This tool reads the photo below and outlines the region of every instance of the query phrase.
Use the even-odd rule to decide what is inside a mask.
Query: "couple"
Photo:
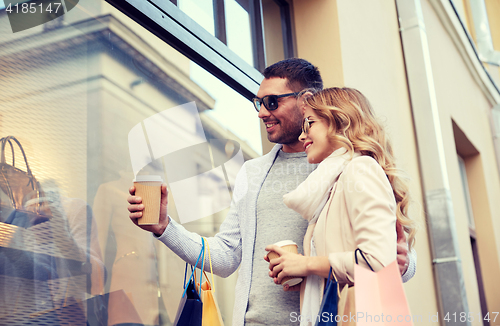
[[[240,267],[236,288],[236,297],[233,316],[233,325],[290,325],[290,314],[299,312],[299,293],[291,290],[298,290],[299,286],[283,291],[280,286],[273,285],[270,276],[278,283],[285,276],[290,275],[307,277],[301,292],[309,302],[303,301],[302,308],[314,315],[315,302],[320,302],[321,296],[305,295],[308,282],[314,275],[321,278],[327,277],[330,266],[341,283],[353,283],[354,249],[361,248],[374,269],[380,269],[397,258],[404,282],[411,278],[415,273],[416,257],[408,252],[407,241],[411,246],[414,236],[413,222],[406,216],[408,199],[407,188],[398,176],[391,150],[382,129],[376,122],[366,99],[356,90],[332,88],[320,91],[323,84],[318,69],[305,60],[293,58],[281,61],[266,68],[254,105],[265,125],[269,140],[277,144],[267,155],[246,162],[237,177],[233,195],[235,200],[219,232],[209,240],[214,273],[226,278]],[[163,184],[159,225],[139,226],[150,232],[184,260],[194,265],[201,249],[201,237],[186,230],[167,215],[167,189]],[[282,240],[291,240],[299,244],[300,253],[304,242],[304,256],[285,253],[269,245]],[[142,214],[143,206],[133,187],[130,190],[129,205],[130,217],[135,224]],[[278,251],[283,256],[270,262],[261,259],[265,249]],[[273,187],[277,182],[288,185],[293,182],[296,189],[285,196],[285,203],[294,210],[285,207],[283,199],[288,187]],[[308,162],[315,163],[307,173],[299,167]],[[311,88],[313,92],[302,92]]]

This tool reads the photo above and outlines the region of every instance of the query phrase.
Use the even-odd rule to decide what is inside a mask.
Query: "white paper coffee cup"
[[[297,245],[294,241],[288,240],[284,240],[273,244],[280,247],[285,250],[293,253],[298,254],[298,249]],[[302,277],[294,276],[287,276],[282,279],[281,284],[283,286],[287,285],[290,287],[294,286],[302,282],[303,278]],[[277,253],[273,251],[269,251],[267,255],[267,256],[269,260],[274,259],[279,257],[281,256]]]

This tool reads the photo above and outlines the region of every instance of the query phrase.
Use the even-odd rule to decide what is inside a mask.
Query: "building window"
[[[465,202],[466,207],[466,211],[468,219],[471,250],[473,255],[474,265],[476,273],[477,282],[479,294],[480,304],[483,317],[487,311],[486,298],[484,288],[484,284],[482,276],[480,260],[479,259],[479,253],[477,244],[476,227],[474,219],[473,210],[469,189],[469,184],[467,176],[466,167],[466,161],[459,155],[457,155],[458,160]],[[482,321],[485,326],[490,324],[486,321]]]
[[[460,156],[458,156],[458,159],[461,177],[462,185],[462,189],[463,189],[466,207],[469,226],[470,229],[475,230],[475,225],[470,196],[468,183],[467,178],[465,163],[464,159]]]

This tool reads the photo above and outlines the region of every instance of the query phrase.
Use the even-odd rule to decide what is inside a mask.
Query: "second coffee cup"
[[[296,243],[290,240],[286,240],[275,243],[274,245],[278,246],[287,251],[293,253],[298,254],[298,250],[297,245]],[[303,278],[302,277],[294,276],[287,276],[282,279],[281,284],[283,286],[287,285],[290,287],[294,286],[302,282]],[[269,260],[274,259],[279,257],[281,256],[277,253],[273,251],[269,251],[267,255],[267,256]]]

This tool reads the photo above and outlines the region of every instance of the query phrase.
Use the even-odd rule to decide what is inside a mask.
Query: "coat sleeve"
[[[382,168],[372,157],[362,156],[354,159],[345,169],[341,177],[347,215],[352,229],[356,247],[362,250],[368,262],[376,272],[396,260],[397,249],[396,218],[396,204],[392,188]],[[341,283],[354,283],[354,251],[329,253],[329,260],[333,270]],[[368,268],[360,254],[357,261]]]

